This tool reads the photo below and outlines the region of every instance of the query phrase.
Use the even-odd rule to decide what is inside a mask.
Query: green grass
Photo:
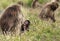
[[[22,38],[21,36],[21,41],[60,41],[60,27],[59,23],[55,22],[56,23],[52,23],[51,21],[46,22],[48,21],[43,21],[38,18],[38,14],[33,14],[29,13],[28,15],[28,19],[32,22],[31,23],[30,27],[29,32],[25,32],[22,36],[21,34]]]
[[[33,9],[24,7],[22,11],[23,11],[24,15],[25,17],[26,15],[26,19],[29,19],[31,23],[29,28],[29,32],[27,31],[26,31],[20,35],[18,36],[13,36],[7,35],[5,36],[0,34],[0,41],[60,41],[60,12],[59,12],[60,10],[58,10],[55,12],[58,14],[55,15],[56,21],[54,24],[51,20],[47,21],[46,21],[39,19],[38,15],[40,14],[38,14],[40,11],[39,12],[40,8]],[[13,3],[17,1],[16,0],[12,1],[12,0],[7,1],[9,0],[0,0],[1,2],[0,1],[1,5],[0,3],[0,9],[5,9],[8,5]],[[21,0],[24,2],[28,5],[30,6],[31,5],[31,1],[29,0]],[[43,4],[44,3],[48,1],[43,0],[39,0],[39,2]],[[58,12],[58,13],[57,13],[57,12]]]
[[[5,35],[0,35],[0,41],[20,41],[20,36],[12,36],[8,35],[4,36]]]

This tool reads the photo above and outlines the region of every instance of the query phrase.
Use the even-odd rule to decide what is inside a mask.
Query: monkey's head
[[[25,20],[24,25],[29,26],[30,25],[30,21],[29,20]]]
[[[23,2],[21,1],[20,1],[18,2],[16,3],[23,6]]]

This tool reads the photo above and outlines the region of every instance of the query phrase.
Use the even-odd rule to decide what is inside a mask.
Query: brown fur
[[[18,2],[17,3],[23,6],[23,2],[22,1],[20,1]]]
[[[54,11],[59,7],[58,2],[59,1],[56,1],[49,3],[44,6],[41,11],[39,17],[42,19],[47,19],[48,21],[49,17],[54,23],[56,21],[54,15]]]
[[[1,26],[1,28],[4,35],[6,33],[7,34],[7,32],[10,32],[10,31],[13,32],[13,31],[18,31],[19,28],[21,27],[21,24],[23,22],[23,14],[22,15],[21,8],[20,7],[21,7],[21,4],[20,5],[19,4],[16,4],[9,7],[3,12],[3,15],[1,16],[1,18],[0,18],[0,26]],[[18,32],[15,32],[18,33]],[[21,16],[22,16],[22,17]],[[17,29],[17,30],[16,29]]]
[[[35,8],[36,4],[37,1],[38,3],[38,0],[33,0],[32,5],[33,8]]]

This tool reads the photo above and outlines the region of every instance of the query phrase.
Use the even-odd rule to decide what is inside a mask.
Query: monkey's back
[[[20,7],[17,5],[13,5],[9,7],[3,12],[3,14],[0,19],[0,25],[3,31],[7,31],[11,29],[16,27],[16,24],[17,26],[20,20],[18,16],[20,15],[21,11],[20,12]],[[21,13],[21,15],[22,15],[22,14]]]

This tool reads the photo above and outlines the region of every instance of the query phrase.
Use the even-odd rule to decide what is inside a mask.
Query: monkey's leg
[[[50,15],[51,20],[54,22],[56,21],[54,15],[54,13],[51,17]]]

